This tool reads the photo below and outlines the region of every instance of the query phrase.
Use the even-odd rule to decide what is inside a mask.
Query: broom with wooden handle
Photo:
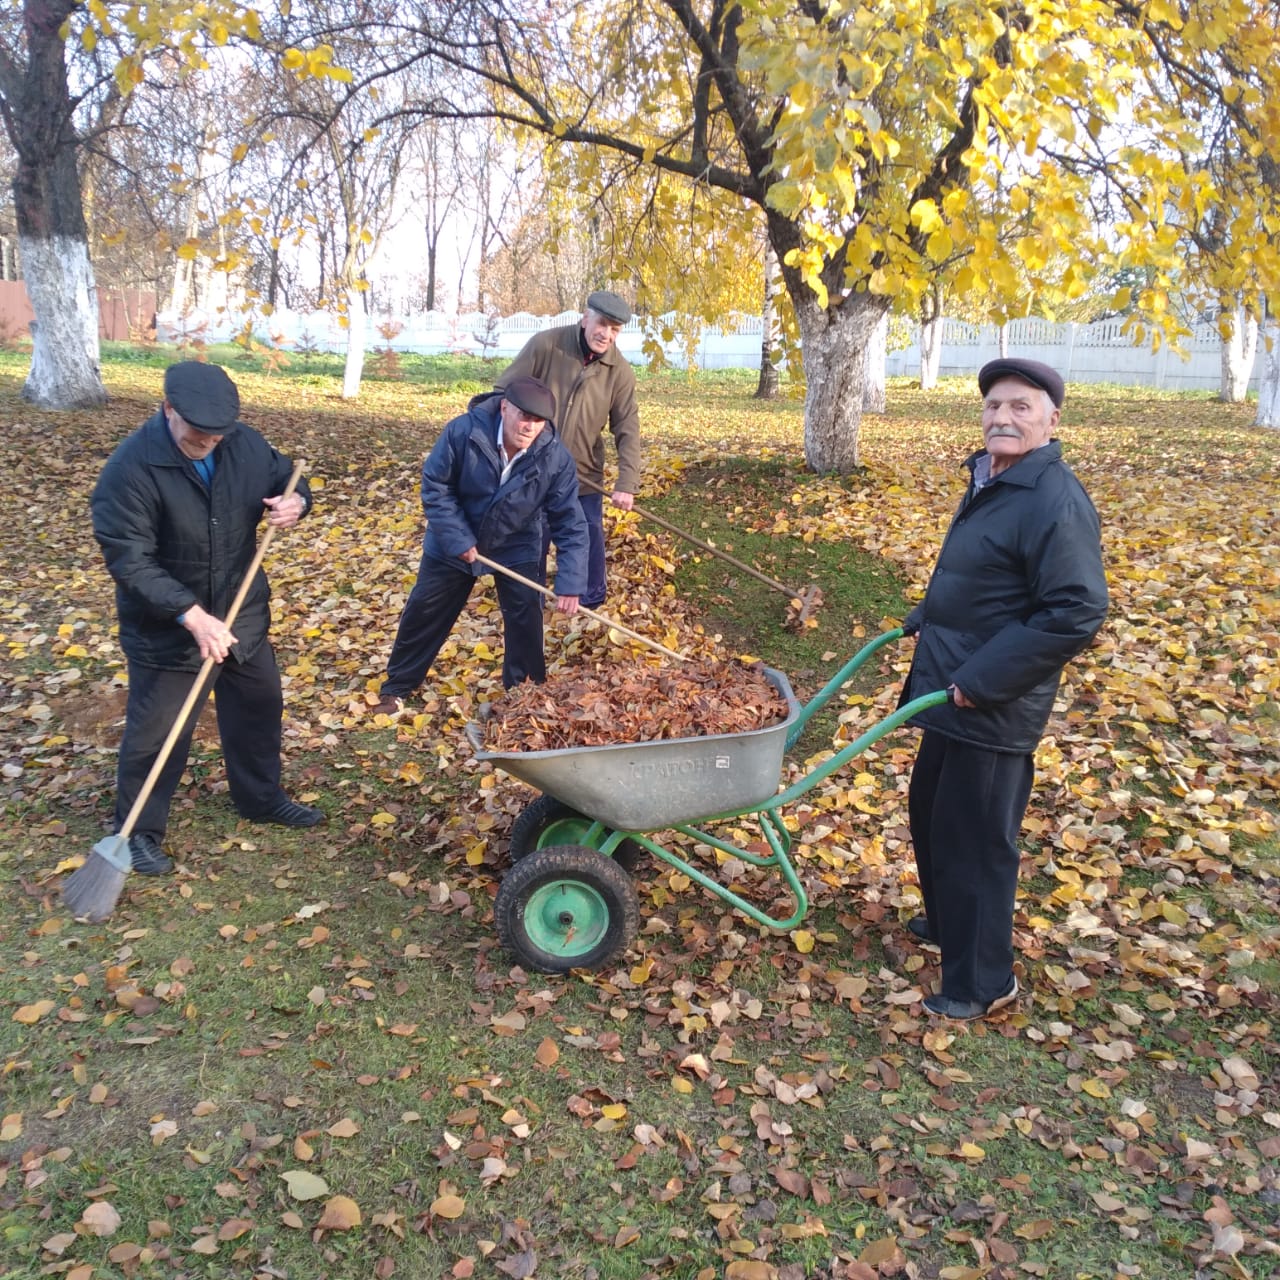
[[[96,923],[104,921],[113,913],[131,867],[130,836],[202,691],[216,660],[211,655],[205,659],[141,788],[119,831],[98,841],[91,850],[83,865],[67,878],[62,887],[62,897],[74,917]],[[231,629],[277,528],[268,524],[259,542],[254,558],[245,574],[224,621],[226,628]],[[294,493],[305,464],[299,459],[281,496],[286,499]]]

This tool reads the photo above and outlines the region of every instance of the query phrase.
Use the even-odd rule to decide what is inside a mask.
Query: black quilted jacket
[[[196,642],[175,619],[197,602],[216,617],[224,618],[256,551],[258,526],[266,511],[262,499],[283,493],[293,466],[257,432],[242,423],[218,445],[212,491],[207,490],[171,438],[162,412],[158,412],[117,446],[104,466],[91,497],[93,529],[115,583],[121,644],[127,656],[145,667],[196,671],[202,662]],[[232,628],[239,642],[233,655],[248,658],[266,637],[270,619],[268,581],[260,567]],[[310,489],[302,480],[296,489],[311,506]]]
[[[1108,596],[1100,546],[1100,521],[1088,495],[1063,459],[1056,439],[1024,457],[975,494],[971,485],[953,518],[923,599],[904,620],[906,629],[919,628],[915,652],[902,700],[955,685],[978,705],[964,709],[948,703],[922,712],[912,722],[954,738],[999,751],[1022,753],[1035,749],[1051,713],[1063,666],[1089,643],[1106,617]],[[965,461],[971,473],[981,450]]]

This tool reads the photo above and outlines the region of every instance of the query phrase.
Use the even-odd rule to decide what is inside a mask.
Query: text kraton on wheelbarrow
[[[798,703],[784,674],[765,667],[765,674],[789,706],[785,720],[751,732],[543,751],[495,752],[486,750],[482,725],[471,723],[466,731],[477,758],[491,763],[544,793],[521,813],[512,827],[509,869],[494,902],[499,939],[525,966],[546,972],[599,967],[634,941],[639,919],[638,895],[623,864],[646,849],[758,923],[781,931],[796,927],[808,910],[807,897],[789,857],[791,840],[780,811],[914,715],[947,699],[945,690],[925,695],[904,705],[786,789],[777,791],[784,755],[810,720],[878,649],[903,635],[897,628],[870,641],[804,707]],[[671,829],[757,867],[778,867],[796,907],[786,919],[770,916],[649,836]],[[690,823],[715,823],[754,815],[771,853],[754,854]]]

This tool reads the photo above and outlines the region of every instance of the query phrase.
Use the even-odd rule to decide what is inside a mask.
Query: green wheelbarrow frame
[[[784,751],[793,747],[809,723],[876,652],[905,634],[898,628],[878,635],[859,650],[806,705],[799,706],[784,675],[765,668],[771,680],[787,700],[791,712],[782,724],[741,735],[541,752],[494,753],[483,750],[483,728],[478,724],[467,725],[467,734],[478,760],[489,761],[583,816],[555,823],[553,840],[558,844],[569,834],[571,843],[612,858],[625,846],[642,848],[760,925],[783,932],[797,927],[808,912],[808,897],[789,855],[793,841],[780,812],[918,713],[950,699],[947,691],[937,691],[912,699],[787,788],[775,793]],[[777,867],[793,898],[794,911],[782,918],[760,909],[645,833],[671,830],[760,868]],[[702,823],[722,823],[749,816],[756,816],[771,852],[754,854],[704,829]],[[646,769],[656,769],[669,793],[642,796],[638,809],[616,791],[629,771],[642,779]],[[708,815],[696,812],[696,795],[703,786],[722,796],[741,792],[739,801]],[[695,805],[694,816],[657,821],[664,805]],[[665,748],[660,765],[647,765],[642,753],[651,748]],[[671,750],[696,750],[698,755],[672,763]],[[691,773],[693,791],[679,791],[680,774]],[[652,817],[653,821],[634,821],[635,814]],[[745,766],[734,771],[737,759],[745,760]],[[765,786],[773,794],[758,794]]]

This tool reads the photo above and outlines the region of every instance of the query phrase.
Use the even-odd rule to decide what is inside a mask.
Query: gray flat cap
[[[629,304],[617,294],[606,290],[592,291],[587,300],[587,307],[607,319],[622,324],[628,323],[632,313]]]

